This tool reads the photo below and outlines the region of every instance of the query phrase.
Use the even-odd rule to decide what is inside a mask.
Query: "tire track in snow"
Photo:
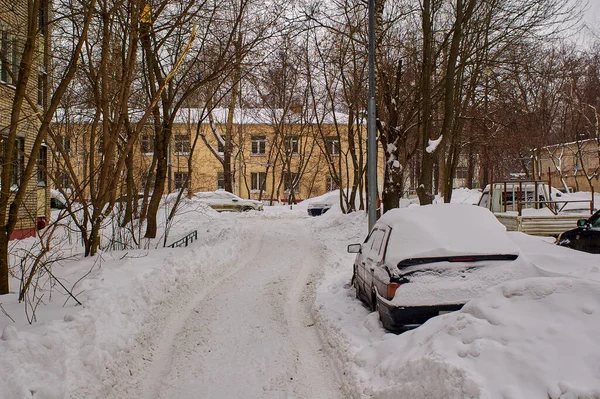
[[[341,397],[338,378],[322,349],[322,343],[311,316],[313,286],[309,284],[312,275],[320,264],[315,253],[315,245],[300,222],[289,218],[266,221],[258,217],[237,221],[248,225],[257,239],[252,251],[245,252],[238,267],[212,284],[193,299],[176,318],[166,334],[165,341],[154,360],[156,364],[146,378],[144,398],[333,398]]]
[[[162,332],[157,349],[155,348],[150,369],[143,383],[143,399],[151,399],[156,397],[156,393],[169,372],[173,361],[173,347],[176,337],[181,331],[190,315],[209,294],[226,280],[230,278],[237,273],[245,265],[239,261],[241,256],[237,258],[238,267],[232,268],[226,273],[219,278],[215,280],[191,299],[183,309],[178,311],[176,315],[169,320],[167,329]],[[252,255],[260,249],[262,241],[255,241],[249,251]],[[228,263],[233,263],[236,261],[231,261]]]

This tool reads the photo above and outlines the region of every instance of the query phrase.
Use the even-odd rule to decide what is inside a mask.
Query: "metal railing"
[[[174,248],[187,247],[189,243],[191,243],[195,240],[197,240],[197,230],[195,230],[184,237],[173,243],[169,245],[167,247]]]

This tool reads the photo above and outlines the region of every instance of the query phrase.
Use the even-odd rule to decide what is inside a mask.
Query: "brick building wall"
[[[0,138],[3,142],[7,139],[14,97],[16,77],[18,73],[20,60],[26,38],[27,12],[27,0],[15,0],[7,7],[0,8],[0,52],[4,61],[0,67]],[[47,30],[40,30],[37,43],[38,47],[28,83],[27,91],[28,101],[24,101],[17,129],[18,163],[18,169],[27,164],[31,155],[38,162],[38,154],[31,154],[34,141],[40,125],[38,117],[38,110],[43,108],[47,95],[46,90],[47,86],[46,71],[44,67],[48,62],[48,51]],[[42,181],[38,181],[37,169],[26,188],[26,196],[20,210],[18,224],[11,238],[21,238],[35,234],[38,219],[49,219],[49,186]],[[43,24],[47,21],[48,11],[45,9],[38,17]],[[15,183],[18,183],[19,176],[15,176]],[[17,185],[13,185],[11,189],[15,189]],[[35,105],[30,107],[29,102]]]

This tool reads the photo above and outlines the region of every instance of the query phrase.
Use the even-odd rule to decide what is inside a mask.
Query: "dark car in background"
[[[479,295],[487,289],[508,280],[540,276],[539,271],[534,265],[519,255],[519,249],[509,238],[504,227],[487,209],[463,204],[439,204],[426,206],[390,210],[379,219],[363,243],[348,245],[348,252],[357,254],[353,266],[353,283],[357,297],[373,311],[377,311],[384,328],[394,332],[401,332],[417,327],[433,317],[459,309],[469,300]]]
[[[310,199],[307,209],[308,216],[319,216],[327,212],[333,206],[337,203],[339,203],[339,196],[340,198],[339,190],[334,190],[323,195],[315,198]]]
[[[577,222],[577,228],[565,232],[559,235],[556,241],[557,245],[577,250],[595,254],[600,254],[600,211],[596,211],[592,216],[587,219],[579,219]]]

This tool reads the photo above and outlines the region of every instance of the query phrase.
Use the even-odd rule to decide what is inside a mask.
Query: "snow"
[[[499,261],[477,262],[476,267],[469,263],[453,263],[443,262],[419,266],[414,266],[402,269],[403,274],[412,272],[409,284],[404,284],[399,287],[391,303],[397,306],[417,306],[462,304],[481,295],[485,290],[510,280],[520,279],[540,276],[540,271],[529,261],[522,257],[512,261]]]
[[[424,257],[460,255],[518,254],[518,248],[507,237],[505,227],[497,221],[494,215],[485,208],[464,204],[436,204],[424,206],[390,210],[383,215],[379,222],[391,227],[391,235],[389,240],[394,246],[388,246],[386,257],[392,264],[396,264],[405,259]]]
[[[428,141],[428,145],[426,148],[427,153],[431,153],[435,152],[437,148],[441,142],[443,138],[443,135],[441,135],[437,138],[439,139],[433,140],[429,139]]]
[[[407,398],[441,397],[452,398],[522,398],[597,397],[600,393],[600,379],[598,373],[600,345],[596,338],[600,330],[600,324],[594,314],[600,307],[600,284],[566,278],[534,278],[509,282],[489,290],[482,297],[472,300],[461,311],[432,319],[417,330],[397,336],[386,335],[383,339],[358,350],[356,356],[357,362],[373,372],[368,382],[380,398],[398,397]]]
[[[499,263],[478,271],[485,283],[471,288],[479,293],[459,311],[433,318],[419,328],[400,335],[386,333],[375,312],[369,312],[355,296],[350,283],[354,255],[346,253],[347,244],[362,242],[367,234],[367,217],[363,211],[344,215],[337,205],[317,219],[306,216],[306,205],[265,207],[264,212],[218,214],[195,200],[184,199],[180,212],[170,231],[169,243],[196,229],[199,239],[187,248],[157,248],[161,240],[149,241],[144,249],[100,253],[95,258],[82,259],[78,244],[59,235],[66,258],[53,265],[53,271],[75,293],[84,306],[78,306],[56,287],[46,287],[44,299],[37,309],[37,322],[29,324],[15,293],[0,297],[1,306],[16,322],[0,313],[0,398],[194,398],[198,397],[501,398],[600,398],[600,318],[600,256],[582,253],[556,246],[546,240],[493,227],[487,210],[464,204],[441,204],[389,213],[395,228],[406,230],[403,246],[415,253],[429,253],[423,241],[449,251],[505,249],[520,253],[513,270]],[[462,277],[452,269],[438,292],[456,293]],[[31,239],[17,242],[14,255],[34,245]],[[438,226],[441,219],[448,227]]]
[[[345,253],[345,244],[362,241],[366,233],[366,220],[358,214],[350,215],[332,215],[327,219],[318,220],[313,229],[317,238],[328,245],[328,260],[323,279],[317,290],[315,305],[316,317],[322,327],[332,355],[337,356],[345,374],[355,382],[358,397],[401,398],[591,398],[600,396],[600,377],[599,371],[600,345],[596,338],[600,328],[600,320],[595,315],[600,307],[600,256],[579,253],[521,233],[506,233],[519,249],[521,264],[534,264],[538,276],[503,282],[468,302],[461,311],[433,318],[419,328],[400,335],[388,334],[382,327],[377,314],[369,312],[354,296],[354,291],[349,284],[354,255]]]

